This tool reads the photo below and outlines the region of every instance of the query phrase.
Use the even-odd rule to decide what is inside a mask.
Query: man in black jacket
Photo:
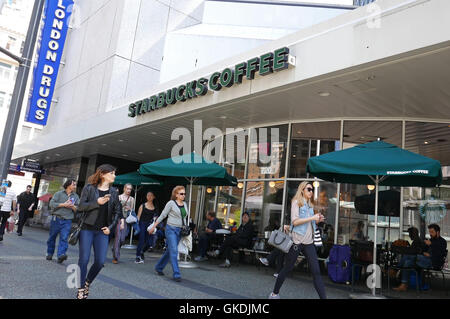
[[[211,254],[214,257],[224,254],[226,259],[225,258],[225,263],[220,265],[220,267],[228,268],[231,267],[230,261],[232,257],[232,249],[243,248],[247,248],[251,245],[254,234],[254,229],[248,213],[244,212],[242,216],[242,223],[236,232],[226,239],[219,249]]]
[[[27,219],[33,216],[33,212],[35,207],[37,206],[36,203],[37,201],[35,196],[31,191],[32,186],[28,185],[26,188],[26,191],[21,193],[17,198],[17,203],[19,206],[19,221],[18,225],[17,234],[22,237],[22,231],[23,227],[25,224]]]

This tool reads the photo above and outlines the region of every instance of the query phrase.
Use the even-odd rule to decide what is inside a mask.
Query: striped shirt
[[[1,211],[8,212],[12,211],[12,202],[17,200],[17,197],[14,191],[10,188],[8,188],[6,192],[6,194],[4,198],[0,198],[0,202],[1,200],[3,203],[1,207]]]

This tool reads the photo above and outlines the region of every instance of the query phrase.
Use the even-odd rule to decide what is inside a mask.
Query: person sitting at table
[[[207,260],[206,252],[211,241],[217,238],[216,234],[216,230],[222,229],[222,225],[216,217],[216,213],[211,211],[207,213],[206,217],[209,222],[204,232],[200,234],[199,238],[198,249],[198,255],[195,259],[195,261],[202,261]]]
[[[364,235],[364,229],[365,225],[363,221],[358,221],[357,226],[352,236],[352,239],[354,240],[358,240],[362,241],[367,239],[366,238]]]
[[[251,245],[254,233],[254,228],[248,213],[244,212],[242,215],[242,223],[236,232],[227,238],[225,240],[218,250],[208,253],[211,257],[216,257],[220,255],[225,255],[225,262],[218,267],[228,268],[232,266],[230,262],[232,255],[232,250],[239,248],[246,248]]]
[[[441,269],[445,260],[445,257],[447,245],[446,241],[440,235],[440,227],[436,224],[430,224],[428,228],[431,239],[423,241],[419,238],[417,228],[411,227],[408,231],[413,242],[411,246],[417,254],[405,255],[400,262],[400,267],[416,267],[424,269]],[[402,275],[401,284],[397,287],[392,289],[396,291],[406,291],[408,288],[408,284],[410,273],[411,272],[403,270]]]

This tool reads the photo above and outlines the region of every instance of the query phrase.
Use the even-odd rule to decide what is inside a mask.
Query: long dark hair
[[[88,183],[93,185],[96,186],[102,182],[102,175],[105,174],[115,171],[116,171],[116,168],[113,166],[109,164],[102,164],[97,168],[95,173],[88,178]]]

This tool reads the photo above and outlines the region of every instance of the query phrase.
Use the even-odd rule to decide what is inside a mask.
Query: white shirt
[[[12,203],[13,201],[17,201],[17,197],[14,191],[10,188],[8,188],[6,192],[6,194],[2,201],[3,203],[0,209],[2,210],[0,211],[8,212],[12,211]],[[1,202],[1,198],[0,200]]]

